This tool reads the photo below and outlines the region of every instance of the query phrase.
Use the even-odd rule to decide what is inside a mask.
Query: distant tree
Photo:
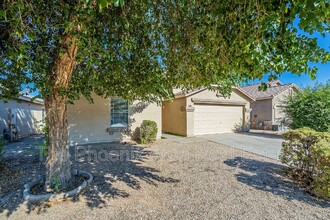
[[[290,122],[290,128],[295,129],[306,127],[308,127],[314,130],[322,132],[330,131],[330,81],[325,84],[317,84],[313,87],[308,87],[303,90],[303,92],[289,98],[287,106],[285,110],[289,118]]]
[[[285,71],[300,75],[305,73],[314,78],[317,71],[316,67],[309,67],[307,62],[326,62],[330,60],[330,54],[318,46],[316,39],[298,34],[293,22],[299,17],[299,27],[310,34],[317,30],[323,35],[329,31],[329,1],[283,0],[220,1],[208,0],[203,1],[189,0],[142,0],[136,1],[122,0],[4,0],[0,4],[0,74],[0,98],[6,99],[18,96],[23,86],[30,85],[31,91],[38,89],[45,102],[49,132],[49,154],[47,162],[47,180],[50,184],[53,175],[64,187],[72,176],[67,143],[67,103],[72,102],[82,95],[91,101],[91,94],[95,93],[103,97],[120,96],[128,100],[139,99],[147,101],[159,101],[164,98],[173,96],[172,87],[187,89],[205,86],[211,88],[211,84],[217,84],[223,93],[229,93],[231,87],[245,81],[263,77],[264,73],[270,73],[270,79],[275,78]]]

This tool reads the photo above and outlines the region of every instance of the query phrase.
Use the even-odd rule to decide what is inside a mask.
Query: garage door
[[[242,128],[243,110],[243,106],[236,106],[214,105],[204,105],[198,104],[200,105],[195,105],[194,118],[194,135],[210,134],[221,133],[226,133],[233,132],[237,128]]]

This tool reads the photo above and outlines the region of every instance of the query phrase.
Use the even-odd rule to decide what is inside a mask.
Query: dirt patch
[[[0,195],[6,194],[7,193],[13,190],[16,190],[20,185],[19,181],[22,176],[24,176],[24,171],[18,167],[12,166],[11,166],[8,164],[0,163]]]

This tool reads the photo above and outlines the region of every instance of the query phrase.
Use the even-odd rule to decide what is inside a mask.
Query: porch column
[[[181,111],[185,111],[186,113],[186,135],[187,137],[194,136],[194,112],[195,108],[193,106],[189,105],[190,106],[183,106],[181,107]]]

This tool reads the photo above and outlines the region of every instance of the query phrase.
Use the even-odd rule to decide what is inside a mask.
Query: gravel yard
[[[25,205],[21,198],[21,190],[24,182],[30,174],[36,175],[42,172],[35,160],[30,160],[30,166],[26,160],[24,164],[15,164],[10,168],[13,173],[21,166],[29,167],[16,178],[18,182],[13,183],[12,192],[4,192],[2,183],[0,197],[3,211],[0,218],[23,219],[156,219],[330,219],[330,203],[312,197],[280,175],[282,166],[276,161],[208,141],[201,141],[189,143],[178,143],[168,140],[161,140],[149,147],[142,147],[130,144],[102,144],[72,148],[72,157],[75,167],[91,172],[95,178],[90,188],[77,198],[72,200],[58,203],[49,203],[38,206]]]

